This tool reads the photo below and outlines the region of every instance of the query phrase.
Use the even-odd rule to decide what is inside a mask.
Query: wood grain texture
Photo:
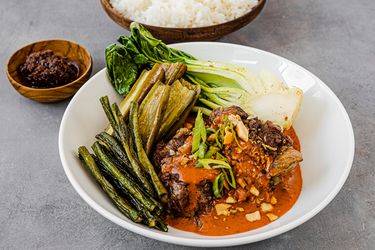
[[[267,0],[259,0],[259,4],[253,8],[250,12],[238,18],[231,21],[216,25],[208,26],[204,27],[190,28],[178,28],[160,27],[144,24],[143,25],[156,37],[168,43],[172,42],[193,41],[211,41],[216,40],[241,28],[248,24],[257,17],[263,8]],[[112,7],[109,0],[100,0],[103,8],[110,18],[115,22],[121,26],[129,30],[130,25],[133,20],[131,20],[126,17]]]
[[[48,40],[46,41],[42,41],[30,44],[23,47],[14,53],[10,58],[7,64],[6,72],[9,80],[12,85],[21,95],[38,102],[54,102],[63,100],[71,96],[78,91],[78,90],[90,77],[92,69],[92,59],[90,54],[85,48],[78,44],[73,42],[62,40]],[[23,85],[18,70],[19,66],[25,62],[27,56],[32,53],[38,51],[48,50],[48,49],[53,51],[56,55],[66,57],[70,60],[79,62],[80,73],[78,78],[74,81],[65,85],[53,88],[33,88]]]

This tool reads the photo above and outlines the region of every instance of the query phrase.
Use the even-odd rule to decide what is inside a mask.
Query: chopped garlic
[[[261,211],[264,212],[269,212],[273,210],[273,206],[271,204],[267,203],[262,203],[261,206]]]
[[[255,211],[255,212],[248,214],[245,215],[246,219],[251,222],[253,222],[261,219],[261,216],[259,211]]]
[[[229,196],[226,200],[225,202],[228,203],[232,204],[237,202],[233,197]]]
[[[259,191],[255,186],[251,186],[250,190],[250,194],[251,192],[254,196],[258,196],[259,195]]]
[[[225,215],[225,216],[229,215],[229,208],[231,208],[231,205],[227,204],[216,204],[215,207],[217,215]]]
[[[272,196],[270,202],[273,206],[274,205],[278,202],[277,201],[276,197]]]
[[[237,213],[237,210],[236,209],[232,209],[228,211],[232,214]]]
[[[269,219],[270,221],[274,221],[274,220],[278,219],[278,216],[272,213],[267,213],[266,215]]]

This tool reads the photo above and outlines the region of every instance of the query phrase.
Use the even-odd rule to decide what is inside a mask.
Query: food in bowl
[[[104,190],[123,214],[132,220],[163,231],[168,231],[167,224],[179,229],[206,235],[225,235],[243,232],[263,226],[277,219],[291,208],[301,192],[302,182],[299,164],[302,160],[298,138],[292,127],[302,99],[302,91],[296,87],[290,88],[269,74],[254,74],[241,67],[224,63],[199,61],[191,55],[168,47],[160,41],[153,38],[142,26],[133,25],[132,35],[118,39],[124,45],[111,45],[106,49],[107,71],[108,77],[116,91],[126,97],[119,106],[114,102],[111,106],[107,97],[99,98],[110,125],[104,133],[99,131],[92,148],[95,154],[91,155],[85,146],[79,147],[79,156]]]
[[[80,73],[79,68],[79,63],[75,61],[72,61],[67,58],[56,55],[52,50],[43,50],[34,52],[28,55],[24,63],[20,65],[18,69],[22,79],[22,83],[28,87],[39,88],[51,88],[61,86],[72,82],[78,78]]]
[[[148,0],[141,0],[137,1],[131,0],[109,0],[114,9],[129,19],[145,24],[162,27],[188,28],[203,27],[224,23],[233,20],[246,14],[254,7],[258,4],[258,0],[239,0],[235,1],[227,0],[182,0],[178,1],[168,0],[156,0],[152,1]]]
[[[160,177],[168,191],[167,216],[166,222],[175,228],[205,235],[225,235],[244,232],[263,226],[275,220],[290,209],[297,199],[301,191],[302,181],[300,169],[296,167],[302,159],[297,136],[292,128],[283,132],[279,126],[269,121],[264,123],[255,117],[249,117],[240,107],[232,106],[228,108],[217,108],[205,119],[198,113],[193,127],[193,120],[187,121],[183,127],[178,130],[172,139],[167,142],[162,141],[157,146],[154,153],[155,166],[160,169]]]

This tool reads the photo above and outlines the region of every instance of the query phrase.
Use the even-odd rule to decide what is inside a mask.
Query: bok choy
[[[118,46],[125,49],[132,58],[126,56],[113,58],[108,55],[107,62],[111,67],[108,68],[108,75],[114,86],[131,86],[135,81],[135,70],[138,70],[137,75],[144,69],[151,68],[154,64],[173,63],[179,62],[186,65],[187,69],[184,75],[189,81],[201,87],[201,91],[198,104],[201,110],[206,114],[211,110],[218,106],[227,107],[234,105],[240,107],[250,115],[257,116],[263,120],[269,120],[276,123],[285,128],[289,128],[292,124],[299,110],[301,103],[303,94],[302,90],[295,87],[290,88],[282,82],[270,74],[266,73],[255,74],[243,67],[231,64],[216,62],[198,60],[191,55],[182,51],[168,47],[165,43],[153,37],[151,33],[138,23],[133,22],[130,27],[131,31],[131,36],[121,36],[118,40],[123,46]],[[111,66],[111,61],[120,60],[121,58],[126,62],[121,62],[122,67],[129,67],[124,74],[116,74],[118,67]],[[128,91],[126,87],[121,92]],[[193,111],[199,109],[194,107]]]

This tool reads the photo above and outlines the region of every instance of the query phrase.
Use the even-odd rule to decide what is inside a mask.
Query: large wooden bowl
[[[8,61],[6,71],[8,79],[12,85],[21,95],[38,102],[54,102],[63,100],[73,95],[90,77],[92,69],[92,59],[90,53],[82,46],[74,42],[62,40],[48,40],[33,43],[21,48],[12,55]],[[23,85],[18,70],[19,66],[25,62],[27,56],[32,53],[38,51],[49,50],[50,48],[56,55],[68,58],[70,60],[79,62],[79,77],[73,82],[58,87],[50,88],[33,88]]]
[[[266,0],[259,0],[258,5],[254,7],[251,11],[240,17],[231,21],[216,25],[208,26],[204,27],[190,28],[178,28],[160,27],[143,24],[154,36],[166,42],[196,41],[207,41],[216,40],[241,28],[248,24],[257,17],[263,8],[265,4]],[[124,16],[112,7],[109,0],[100,0],[103,8],[112,20],[121,26],[129,30],[129,26],[133,20],[131,20]]]

